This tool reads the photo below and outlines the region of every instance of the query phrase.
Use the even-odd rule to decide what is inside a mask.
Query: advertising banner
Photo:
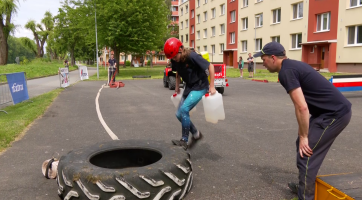
[[[70,85],[69,74],[68,68],[59,68],[60,85],[60,87],[65,88],[69,86]]]
[[[29,97],[26,80],[24,72],[20,72],[18,73],[6,74],[7,79],[13,102],[15,104],[16,104],[29,99]]]
[[[87,67],[85,66],[80,66],[79,69],[80,79],[83,80],[89,79]]]

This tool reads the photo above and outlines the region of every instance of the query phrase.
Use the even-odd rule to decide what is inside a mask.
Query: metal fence
[[[6,74],[0,74],[0,108],[2,108],[12,104],[12,97],[9,88],[6,76]],[[8,113],[6,111],[2,110],[0,110],[2,112]]]

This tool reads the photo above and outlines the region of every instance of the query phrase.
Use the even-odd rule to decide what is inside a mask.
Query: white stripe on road
[[[103,84],[99,91],[95,100],[96,105],[96,109],[98,117],[101,123],[107,132],[113,140],[119,140],[119,139],[112,131],[107,125],[103,118],[101,113],[100,110],[98,101],[100,94],[101,90],[102,90],[104,86]]]

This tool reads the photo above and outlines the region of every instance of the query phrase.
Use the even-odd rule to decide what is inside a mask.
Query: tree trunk
[[[114,52],[114,57],[116,61],[115,67],[116,65],[117,69],[116,67],[117,70],[117,74],[119,74],[119,64],[120,50],[116,47],[114,48],[112,48]]]
[[[0,65],[5,65],[7,64],[8,54],[8,47],[7,40],[4,35],[3,32],[3,27],[0,27],[1,31],[0,29]]]
[[[74,48],[71,48],[70,52],[71,60],[71,64],[73,67],[75,63],[74,52]]]

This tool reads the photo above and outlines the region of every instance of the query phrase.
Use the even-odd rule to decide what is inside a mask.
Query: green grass
[[[6,148],[10,146],[11,142],[13,142],[17,137],[23,133],[27,126],[33,122],[36,119],[42,115],[48,107],[63,89],[57,89],[52,91],[36,97],[29,100],[34,101],[32,102],[27,101],[1,109],[0,110],[5,110],[8,114],[1,112],[0,113],[0,153]]]
[[[0,74],[12,73],[17,72],[26,72],[26,75],[27,79],[30,79],[58,74],[58,71],[59,67],[62,68],[64,67],[61,61],[54,60],[51,62],[46,62],[42,61],[39,59],[35,59],[30,62],[30,63],[22,65],[13,64],[9,64],[4,66],[0,66]],[[74,70],[78,68],[75,66],[70,66],[69,69]]]
[[[243,79],[247,79],[252,80],[250,79],[263,80],[267,80],[270,82],[277,82],[278,80],[278,73],[270,73],[268,70],[264,69],[257,69],[255,75],[254,73],[254,78],[248,78],[249,73],[248,73],[247,69],[244,68],[243,71]],[[240,77],[240,70],[238,69],[231,68],[227,68],[226,73],[227,77],[233,78]],[[326,79],[330,79],[332,75],[342,75],[347,73],[333,73],[321,72],[320,74],[326,78]]]
[[[162,79],[163,77],[163,72],[165,68],[166,67],[164,65],[160,66],[153,66],[153,69],[149,66],[145,67],[139,67],[137,68],[128,66],[124,69],[122,65],[119,70],[119,74],[116,76],[116,80],[120,80],[133,79],[132,76],[139,75],[150,75],[152,80],[153,79]],[[91,76],[89,80],[107,80],[108,78],[108,74],[107,70],[103,67],[99,66],[99,79],[97,79],[97,74]]]

